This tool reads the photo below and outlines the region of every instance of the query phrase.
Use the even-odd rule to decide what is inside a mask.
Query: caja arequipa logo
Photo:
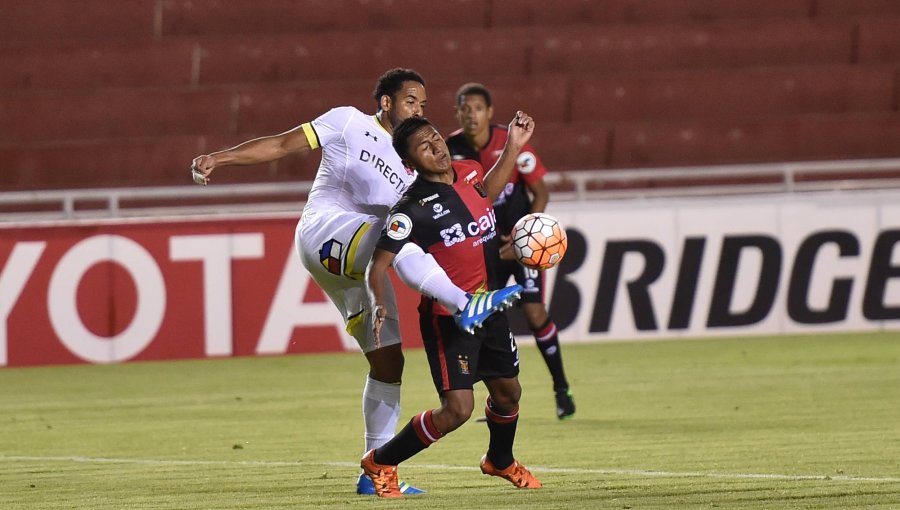
[[[448,228],[440,230],[440,234],[443,239],[445,246],[450,247],[457,243],[464,241],[466,237],[463,231],[461,223],[457,223]]]
[[[412,224],[411,219],[406,214],[400,213],[395,213],[388,218],[388,222],[386,230],[389,238],[396,240],[401,240],[407,238],[411,232]]]

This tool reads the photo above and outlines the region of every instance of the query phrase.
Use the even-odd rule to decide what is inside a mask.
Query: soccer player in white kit
[[[302,263],[340,311],[346,322],[347,331],[357,340],[369,363],[370,369],[362,398],[365,429],[365,451],[380,447],[394,435],[400,412],[400,383],[404,364],[396,302],[392,289],[388,289],[386,316],[378,342],[374,337],[364,274],[389,211],[416,176],[413,171],[407,170],[392,147],[391,133],[394,127],[407,118],[422,116],[427,99],[422,77],[412,70],[396,68],[379,77],[374,94],[379,109],[375,115],[367,115],[353,107],[337,107],[313,120],[281,134],[250,140],[230,149],[196,157],[191,166],[194,181],[206,185],[213,170],[223,166],[248,165],[272,161],[293,153],[302,153],[322,148],[322,159],[296,231],[296,247]],[[522,293],[519,286],[471,295],[455,286],[431,256],[414,248],[398,254],[393,267],[403,282],[420,292],[433,297],[450,310],[458,309],[457,322],[463,330],[472,331],[492,313],[510,305]],[[357,481],[357,493],[375,494],[370,479],[362,474]],[[422,491],[404,483],[406,495]],[[392,225],[391,229],[403,229],[404,225]]]

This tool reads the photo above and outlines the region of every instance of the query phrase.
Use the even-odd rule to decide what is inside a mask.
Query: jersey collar
[[[373,114],[372,117],[378,127],[383,131],[389,136],[391,136],[391,135],[383,125],[380,120],[377,114],[377,112],[374,116]]]

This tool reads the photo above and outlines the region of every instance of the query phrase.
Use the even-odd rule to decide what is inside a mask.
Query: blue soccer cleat
[[[357,484],[357,494],[364,495],[376,495],[374,484],[368,476],[363,473],[359,475],[359,478]],[[426,491],[417,488],[412,486],[406,482],[401,480],[399,483],[399,487],[402,494],[407,495],[411,495],[424,494]]]
[[[524,287],[518,284],[494,291],[478,291],[471,295],[469,300],[464,309],[455,314],[454,318],[459,328],[468,333],[473,333],[476,328],[480,327],[487,318],[494,313],[510,307],[521,295]]]

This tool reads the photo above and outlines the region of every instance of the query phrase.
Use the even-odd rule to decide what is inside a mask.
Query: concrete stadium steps
[[[900,14],[895,2],[888,0],[862,0],[851,2],[843,0],[684,0],[677,2],[649,2],[638,0],[555,0],[549,10],[544,0],[347,0],[261,0],[253,2],[227,2],[221,0],[79,0],[35,0],[28,2],[6,2],[0,24],[0,43],[76,39],[118,39],[197,35],[304,33],[340,30],[395,29],[486,28],[524,26],[565,26],[582,24],[601,25],[645,23],[702,23],[726,20],[764,19],[768,20],[895,13]]]
[[[196,44],[188,40],[176,40],[160,42],[129,39],[112,44],[94,41],[69,42],[62,44],[43,43],[24,47],[0,47],[0,90],[41,90],[86,89],[113,87],[187,86],[194,83],[199,55]]]
[[[428,79],[455,76],[522,76],[528,74],[529,40],[523,37],[520,30],[514,29],[497,33],[478,30],[441,30],[407,31],[402,38],[392,31],[377,31],[348,33],[309,34],[282,36],[207,38],[197,40],[201,53],[199,68],[199,84],[208,84],[349,79],[367,79],[372,81],[386,69],[395,66],[410,67],[419,71]],[[424,41],[415,45],[409,41]]]
[[[623,71],[675,69],[737,69],[742,67],[900,62],[900,16],[877,19],[811,21],[802,19],[769,21],[750,20],[697,24],[612,25],[608,27],[527,28],[403,30],[403,37],[386,30],[320,33],[313,32],[277,35],[237,35],[122,39],[113,44],[103,41],[37,42],[28,46],[0,46],[0,89],[53,89],[119,86],[173,86],[359,79],[371,81],[389,66],[415,67],[430,81],[443,78],[485,80],[496,77],[543,77],[548,74],[597,75]]]
[[[190,164],[194,156],[234,146],[245,139],[239,136],[196,136],[184,135],[115,139],[83,140],[66,142],[20,143],[0,144],[0,158],[3,162],[3,170],[0,174],[0,188],[7,191],[68,188],[179,185],[192,185],[189,170]],[[256,167],[230,167],[215,175],[214,182],[229,183],[274,182],[312,180],[321,156],[315,152]]]
[[[601,119],[605,121],[704,118],[756,118],[760,116],[825,113],[889,112],[894,111],[897,66],[883,65],[866,66],[829,65],[808,67],[751,68],[734,70],[667,71],[624,73],[573,78],[571,95],[571,121],[577,122]]]
[[[222,0],[165,0],[160,3],[159,31],[162,36],[177,35],[205,35],[299,33],[377,29],[391,29],[478,28],[486,25],[490,0],[298,0],[258,0],[251,2],[226,2]]]
[[[183,134],[206,135],[234,133],[237,115],[236,94],[223,89],[194,91],[177,89],[103,89],[91,91],[16,93],[0,95],[0,143],[14,141],[23,142],[176,135]]]
[[[371,79],[347,81],[236,85],[188,88],[118,88],[0,93],[0,142],[56,141],[176,135],[272,134],[284,131],[311,120],[338,105],[352,105],[367,113],[376,111]],[[487,82],[498,98],[494,122],[507,124],[517,109],[525,110],[542,122],[565,122],[568,108],[567,80],[563,78],[536,81],[523,78],[498,78]],[[458,128],[454,108],[456,91],[462,82],[444,80],[429,82],[429,105],[425,114],[444,134]]]
[[[158,0],[119,0],[115,1],[99,0],[31,0],[22,2],[9,0],[3,2],[0,24],[0,44],[39,42],[43,43],[49,40],[77,40],[153,38]]]
[[[593,122],[583,123],[543,123],[537,126],[531,142],[549,171],[566,170],[579,170],[608,168],[612,155],[613,125],[599,119]]]
[[[900,114],[855,114],[851,115],[806,115],[745,120],[709,119],[705,120],[543,123],[532,142],[551,171],[603,168],[625,168],[827,159],[897,157],[896,139],[900,139]],[[193,156],[235,145],[251,135],[193,136],[168,136],[37,143],[12,143],[0,145],[0,157],[4,163],[0,186],[8,190],[65,188],[70,187],[123,186],[176,185],[189,183],[188,167]],[[229,168],[215,175],[215,182],[226,183],[312,180],[319,161],[319,153],[314,152],[265,165]]]
[[[624,122],[615,124],[612,156],[610,166],[619,168],[761,162],[895,157],[900,153],[896,142],[900,137],[900,114],[804,115],[752,120],[704,120]]]
[[[893,0],[815,0],[815,13],[816,17],[838,17],[842,18],[851,17],[874,16],[900,16],[900,2]]]
[[[190,158],[246,140],[287,130],[337,105],[352,104],[371,112],[373,79],[390,66],[408,66],[421,71],[429,85],[428,115],[444,134],[456,128],[453,107],[455,90],[466,81],[480,81],[495,92],[495,122],[506,123],[516,108],[529,111],[540,123],[533,142],[551,170],[900,156],[900,2],[893,0],[685,0],[677,2],[648,2],[641,0],[449,0],[441,3],[428,0],[264,0],[240,5],[222,0],[37,0],[23,3],[4,2],[0,28],[0,189],[185,184]],[[311,180],[320,157],[314,153],[251,169],[227,169],[216,182]]]
[[[859,22],[858,61],[862,63],[900,63],[900,16],[884,18],[868,18]]]
[[[550,32],[535,41],[531,66],[532,76],[546,73],[595,74],[627,70],[666,69],[705,69],[792,65],[816,65],[852,63],[852,24],[847,22],[776,21],[753,23],[749,22],[670,26],[614,26],[604,30],[594,28],[570,29],[560,33]]]
[[[547,0],[492,0],[490,4],[490,26],[566,26],[582,24],[596,25],[663,22],[698,23],[736,19],[800,19],[809,17],[814,0],[687,0],[650,2],[642,0],[568,0],[554,1],[549,9]]]

